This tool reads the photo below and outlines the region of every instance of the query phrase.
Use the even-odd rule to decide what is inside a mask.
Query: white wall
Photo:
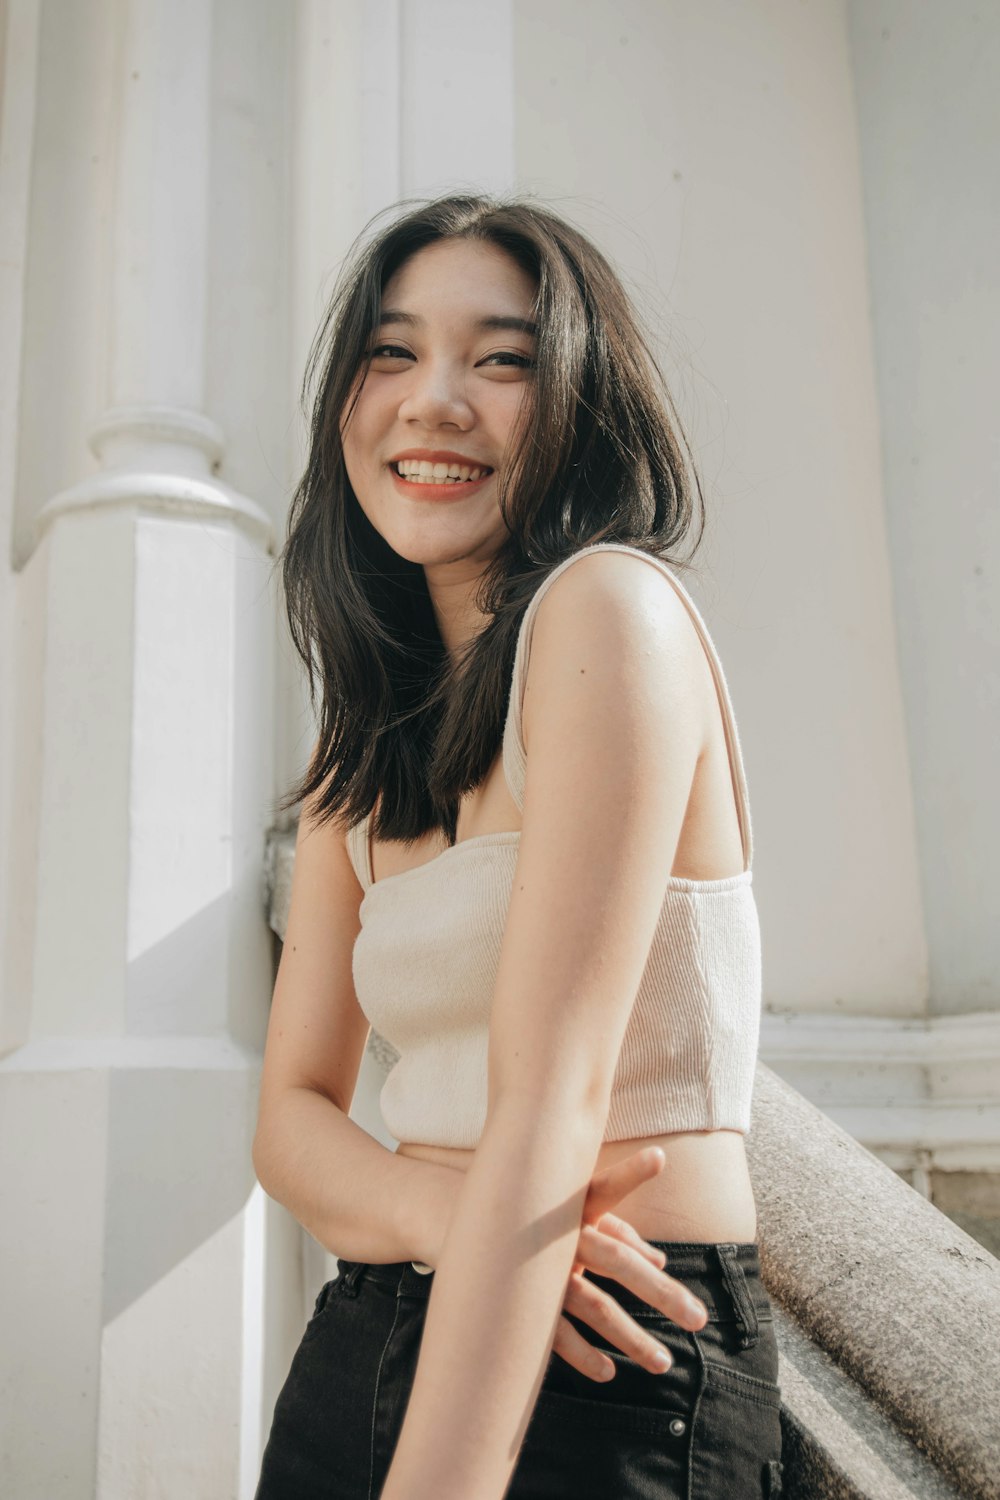
[[[931,1009],[944,1014],[1000,1008],[1000,878],[997,859],[1000,807],[996,766],[1000,732],[1000,446],[996,437],[1000,368],[1000,9],[971,0],[915,4],[908,0],[854,0],[850,7],[852,51],[862,156],[871,298],[883,440],[883,467],[899,656],[915,795],[922,885],[929,943]]]
[[[3,87],[0,93],[0,325],[5,332],[0,342],[0,646],[0,995],[16,982],[9,966],[10,909],[15,877],[9,858],[15,802],[20,799],[13,778],[16,735],[14,709],[18,664],[17,641],[18,602],[14,544],[17,485],[17,434],[21,408],[22,342],[29,241],[28,220],[32,182],[37,59],[40,29],[37,0],[12,0],[0,10],[0,64]],[[20,663],[21,674],[35,663]],[[15,1031],[21,1031],[20,1017],[14,1024]]]
[[[925,1007],[927,980],[916,844],[891,600],[856,133],[845,17],[840,3],[629,0],[622,4],[516,0],[517,167],[521,181],[579,220],[620,265],[656,324],[673,388],[706,484],[710,525],[694,583],[727,668],[744,743],[755,830],[755,889],[762,919],[765,1003],[769,1009],[918,1014]]]

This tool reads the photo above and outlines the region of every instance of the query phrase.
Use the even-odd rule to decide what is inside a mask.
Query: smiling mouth
[[[465,483],[476,483],[487,477],[495,471],[485,466],[468,466],[455,463],[435,463],[425,460],[410,460],[404,459],[388,465],[393,473],[402,480],[409,483],[437,486],[452,485],[459,486]]]

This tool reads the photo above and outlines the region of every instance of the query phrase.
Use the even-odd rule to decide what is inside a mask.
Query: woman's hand
[[[702,1304],[691,1297],[681,1283],[663,1273],[664,1256],[642,1239],[631,1225],[610,1211],[622,1198],[661,1171],[667,1159],[659,1146],[637,1151],[592,1177],[587,1193],[576,1254],[552,1350],[571,1366],[597,1382],[614,1376],[614,1361],[584,1338],[568,1319],[567,1312],[606,1338],[610,1344],[651,1371],[662,1373],[654,1358],[666,1352],[662,1344],[643,1329],[614,1298],[582,1274],[585,1269],[615,1280],[661,1311],[680,1326],[692,1331],[703,1327],[707,1315]],[[436,1268],[465,1173],[460,1170],[422,1162],[418,1197],[421,1213],[419,1237],[413,1236],[419,1260]]]
[[[592,1177],[585,1204],[578,1247],[552,1350],[581,1373],[600,1382],[615,1375],[614,1360],[590,1343],[571,1325],[566,1312],[592,1327],[618,1349],[655,1374],[669,1367],[669,1356],[662,1343],[646,1332],[613,1297],[582,1275],[585,1269],[618,1281],[682,1327],[692,1331],[702,1328],[706,1319],[705,1306],[688,1292],[683,1284],[663,1273],[664,1255],[647,1243],[625,1220],[610,1212],[612,1206],[663,1168],[666,1158],[658,1146],[642,1149]]]

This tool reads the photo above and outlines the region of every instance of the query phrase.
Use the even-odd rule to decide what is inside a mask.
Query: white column
[[[221,481],[225,436],[205,411],[209,268],[213,6],[202,0],[132,0],[121,12],[113,220],[108,245],[107,401],[88,429],[97,470],[52,497],[39,513],[34,546],[19,579],[13,837],[12,995],[0,1068],[0,1177],[4,1198],[0,1307],[5,1378],[2,1489],[24,1500],[129,1500],[152,1493],[218,1500],[247,1484],[240,1426],[259,1435],[263,1249],[250,1152],[272,964],[262,885],[265,834],[273,813],[273,594],[268,581],[275,539],[263,508]]]
[[[997,919],[996,833],[1000,821],[995,764],[1000,725],[997,662],[1000,645],[1000,597],[993,562],[1000,547],[1000,445],[997,440],[996,396],[1000,383],[1000,292],[996,251],[1000,230],[998,167],[1000,132],[1000,10],[967,0],[913,8],[898,0],[848,6],[858,119],[895,622],[910,745],[923,900],[929,941],[929,1010],[940,1017],[989,1012],[1000,1026],[1000,923]]]

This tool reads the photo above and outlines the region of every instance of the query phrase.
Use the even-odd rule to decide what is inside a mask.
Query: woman
[[[744,1152],[760,1014],[759,930],[750,886],[751,828],[740,749],[722,669],[693,602],[664,560],[692,530],[700,487],[687,476],[670,403],[616,274],[583,234],[532,200],[450,196],[412,209],[358,251],[329,312],[308,466],[294,501],[283,562],[289,620],[320,717],[311,767],[286,803],[302,800],[290,912],[266,1045],[254,1163],[263,1187],[339,1257],[339,1277],[323,1287],[275,1409],[257,1500],[327,1496],[422,1500],[766,1495],[781,1487],[777,1357],[768,1299],[759,1279],[754,1203]],[[400,1051],[380,1100],[397,1152],[387,1152],[347,1117],[370,1024]]]

